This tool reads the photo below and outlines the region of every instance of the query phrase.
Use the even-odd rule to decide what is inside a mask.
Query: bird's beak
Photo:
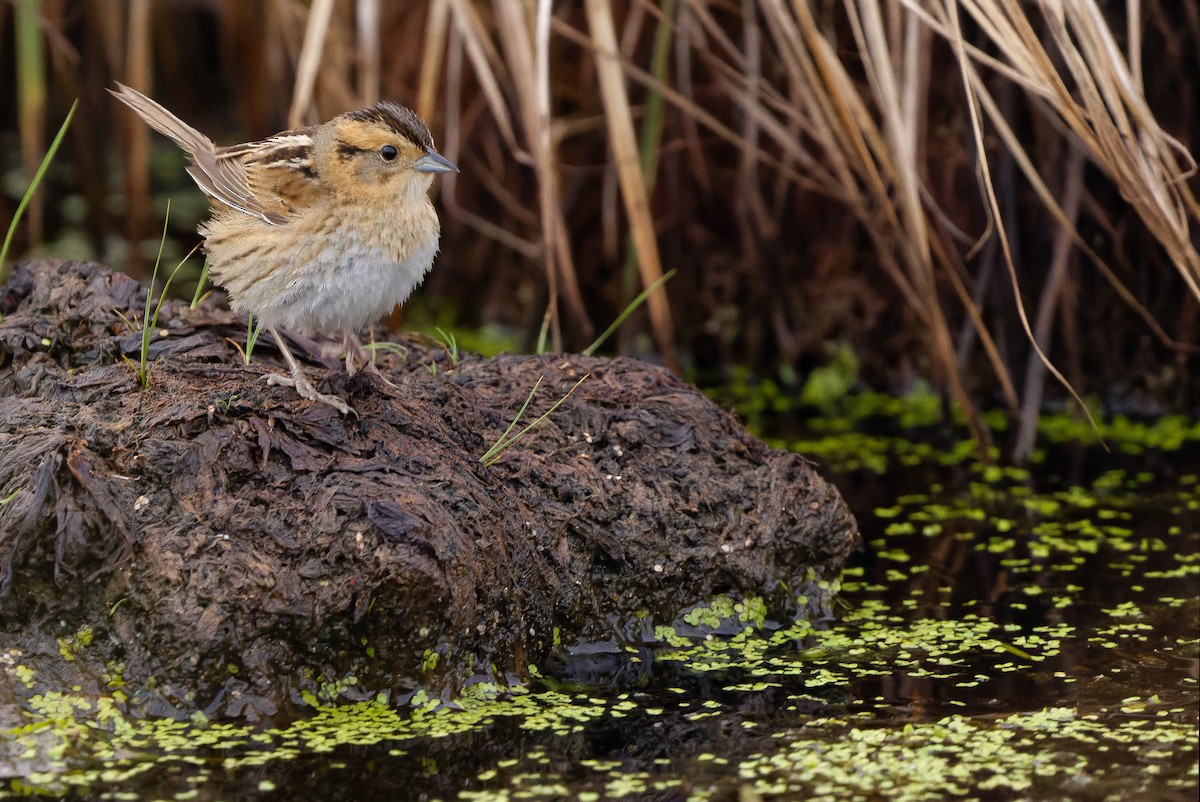
[[[459,172],[459,168],[431,147],[426,150],[426,154],[414,163],[413,169],[422,172],[436,173],[445,172]]]

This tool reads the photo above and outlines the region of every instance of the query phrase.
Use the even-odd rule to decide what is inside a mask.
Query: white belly
[[[326,245],[310,263],[310,269],[292,277],[285,288],[284,298],[272,309],[274,322],[268,321],[266,314],[262,315],[264,322],[298,333],[335,333],[341,330],[359,330],[377,321],[406,299],[428,272],[437,250],[437,238],[432,238],[404,261],[396,262],[379,248],[355,243],[348,248],[344,242],[337,249]]]
[[[288,263],[257,271],[257,275],[219,276],[217,280],[229,289],[233,308],[241,314],[251,314],[265,326],[280,328],[300,334],[335,334],[344,330],[357,331],[377,321],[406,299],[430,269],[438,248],[438,230],[425,228],[422,238],[404,237],[403,247],[382,247],[378,235],[369,244],[359,237],[348,236],[343,229],[338,235],[315,238],[303,243],[294,242]],[[408,253],[408,258],[398,261],[396,253]]]

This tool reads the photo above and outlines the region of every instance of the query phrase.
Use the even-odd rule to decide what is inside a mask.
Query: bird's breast
[[[278,247],[269,249],[275,257],[260,261],[256,268],[245,271],[218,271],[214,260],[214,275],[230,293],[235,310],[253,314],[265,324],[305,334],[358,330],[378,320],[407,298],[428,272],[438,249],[439,224],[431,204],[425,201],[420,209],[346,209],[317,216],[316,209],[269,232],[278,239]]]

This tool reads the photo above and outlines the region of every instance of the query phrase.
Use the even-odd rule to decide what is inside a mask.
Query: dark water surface
[[[419,696],[399,710],[385,700],[351,705],[321,704],[310,717],[278,730],[189,722],[127,722],[113,711],[82,711],[63,700],[41,700],[29,727],[8,733],[5,798],[43,794],[112,799],[460,799],[865,800],[978,799],[1197,799],[1200,647],[1200,424],[1182,419],[1104,425],[1109,454],[1077,420],[1047,418],[1039,442],[1046,444],[1029,471],[981,464],[957,429],[932,424],[927,405],[876,400],[842,418],[808,420],[775,444],[815,455],[857,514],[866,544],[844,573],[833,614],[812,624],[768,621],[754,600],[721,599],[689,616],[687,624],[637,643],[582,646],[566,651],[560,664],[538,667],[545,679],[527,690],[480,688],[452,707]],[[757,411],[732,400],[744,415],[762,427]]]

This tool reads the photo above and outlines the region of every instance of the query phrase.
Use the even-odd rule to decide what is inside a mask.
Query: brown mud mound
[[[761,596],[774,616],[794,615],[797,596],[837,571],[859,535],[838,493],[802,457],[771,450],[745,433],[737,421],[666,371],[634,360],[558,356],[449,359],[444,349],[406,340],[407,356],[381,358],[392,388],[373,376],[325,369],[310,352],[307,369],[323,390],[346,398],[360,416],[347,418],[263,381],[262,373],[284,369],[265,339],[244,367],[232,343],[245,340],[244,326],[212,305],[165,304],[154,339],[149,389],[141,390],[125,356],[136,361],[141,337],[121,319],[140,319],[145,292],[137,282],[93,264],[44,262],[21,266],[0,293],[0,648],[8,681],[0,684],[0,705],[38,688],[79,686],[89,695],[121,681],[132,707],[160,714],[204,709],[224,716],[265,714],[323,683],[396,693],[419,686],[450,691],[477,676],[509,681],[550,658],[559,642],[631,638],[723,593]],[[545,377],[525,419],[543,412],[585,374],[591,375],[556,411],[489,468],[478,458],[503,431],[539,377]]]

